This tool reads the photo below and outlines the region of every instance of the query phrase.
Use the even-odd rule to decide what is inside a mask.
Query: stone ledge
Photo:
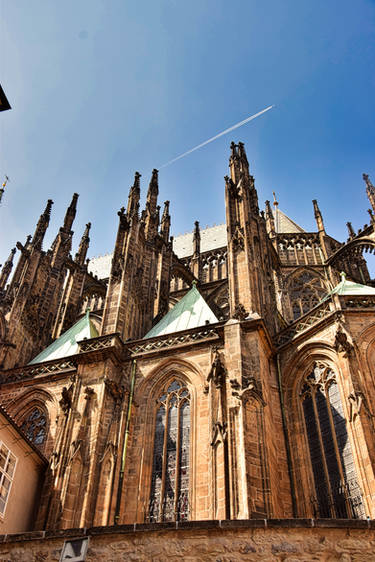
[[[57,530],[35,531],[14,534],[0,535],[0,543],[16,542],[74,537],[130,534],[157,531],[192,531],[213,529],[218,530],[243,529],[270,529],[327,528],[350,529],[375,529],[375,520],[341,519],[319,519],[288,518],[284,519],[211,520],[151,523],[118,525],[99,527],[63,529]]]

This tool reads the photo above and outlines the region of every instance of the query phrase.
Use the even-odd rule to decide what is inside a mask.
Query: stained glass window
[[[304,270],[298,275],[293,277],[289,282],[288,289],[292,306],[293,316],[294,320],[307,312],[312,308],[317,305],[326,293],[326,289],[322,280],[308,271]]]
[[[189,458],[190,436],[190,394],[185,384],[175,378],[160,394],[157,405],[154,444],[152,477],[149,512],[149,518],[150,522],[164,521],[187,520],[189,516]]]
[[[334,372],[329,368],[321,364],[316,364],[312,372],[305,378],[302,388],[302,402],[312,470],[315,486],[315,494],[311,497],[315,516],[325,518],[365,518],[365,513],[360,489],[357,479],[355,467],[340,395]]]
[[[47,421],[46,416],[43,412],[39,407],[34,407],[21,424],[21,428],[31,442],[40,447],[44,444],[46,437],[46,433]]]

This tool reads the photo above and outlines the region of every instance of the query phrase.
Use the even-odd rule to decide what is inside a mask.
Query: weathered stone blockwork
[[[72,529],[57,533],[35,533],[7,536],[3,536],[0,545],[0,562],[15,562],[58,561],[64,541],[70,538],[89,536],[89,548],[86,560],[92,562],[99,560],[106,562],[115,562],[124,560],[162,562],[166,561],[211,562],[257,561],[278,562],[316,561],[327,562],[369,562],[375,560],[375,544],[373,524],[365,522],[310,520],[270,520],[217,521],[199,521],[181,524],[127,525],[116,527],[81,529]]]

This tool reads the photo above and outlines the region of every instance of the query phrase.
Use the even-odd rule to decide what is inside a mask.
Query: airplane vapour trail
[[[211,138],[198,145],[173,159],[159,167],[159,169],[164,168],[193,152],[206,145],[212,142],[222,136],[240,127],[253,120],[264,113],[276,106],[271,105],[259,112],[230,127]]]

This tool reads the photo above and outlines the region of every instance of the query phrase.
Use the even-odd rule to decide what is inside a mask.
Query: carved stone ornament
[[[84,395],[85,400],[87,400],[89,401],[94,398],[95,394],[95,390],[90,387],[86,387],[84,393],[85,397]]]
[[[237,226],[232,236],[231,241],[235,252],[244,250],[244,233],[243,228]]]
[[[214,360],[212,364],[211,369],[207,377],[208,383],[211,379],[217,388],[221,387],[225,381],[226,374],[226,370],[220,355],[219,351],[215,348],[215,353]]]
[[[247,379],[248,383],[247,386],[241,388],[241,386],[236,379],[231,379],[230,381],[232,389],[232,395],[242,401],[246,402],[249,398],[254,397],[264,406],[266,405],[266,402],[264,401],[263,394],[260,383],[254,377],[250,377]]]
[[[124,393],[124,388],[119,386],[116,382],[108,378],[106,378],[104,382],[106,387],[115,401],[121,401],[123,397]]]
[[[366,415],[370,418],[374,417],[369,408],[366,398],[362,392],[363,391],[357,391],[352,393],[348,396],[349,404],[350,404],[349,421],[353,421],[357,415],[360,415],[363,406]]]
[[[349,357],[351,354],[353,350],[353,345],[349,342],[346,334],[342,331],[341,327],[339,327],[336,333],[335,339],[334,346],[337,352],[342,352],[344,353],[344,357]]]
[[[71,384],[69,388],[65,387],[63,387],[62,392],[62,397],[60,401],[59,402],[61,408],[65,415],[67,415],[71,407],[72,403],[72,397],[73,389]]]
[[[233,318],[242,321],[240,320],[245,320],[247,316],[247,313],[244,307],[241,303],[240,303],[236,305],[236,306],[232,316]]]

